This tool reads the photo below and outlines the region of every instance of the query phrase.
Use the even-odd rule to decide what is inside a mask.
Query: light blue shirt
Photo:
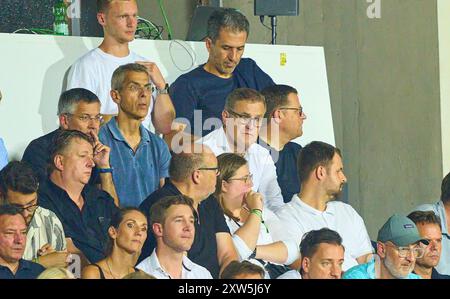
[[[375,274],[375,259],[372,259],[372,261],[368,263],[355,266],[351,268],[345,272],[342,278],[345,279],[376,279]],[[420,276],[413,273],[410,273],[407,277],[406,279],[421,279],[421,277]]]
[[[111,167],[114,169],[112,174],[115,187],[122,207],[137,207],[153,192],[159,188],[160,179],[168,177],[168,172],[171,156],[167,145],[162,139],[140,125],[141,140],[135,153],[127,142],[120,131],[115,117],[100,129],[99,136],[100,141],[111,148],[110,159]]]
[[[8,163],[8,156],[6,148],[2,139],[1,137],[0,139],[0,170],[4,168]]]
[[[436,215],[440,217],[442,229],[442,248],[440,261],[436,268],[437,271],[441,274],[450,275],[450,236],[448,231],[446,213],[444,205],[442,201],[439,201],[435,204],[425,204],[418,207],[413,211],[433,211]]]

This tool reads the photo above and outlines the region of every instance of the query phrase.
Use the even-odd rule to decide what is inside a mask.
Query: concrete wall
[[[297,17],[278,17],[278,44],[321,46],[325,48],[329,84],[336,140],[338,146],[343,150],[345,171],[348,177],[348,200],[364,218],[372,238],[376,238],[376,232],[388,217],[395,212],[407,213],[418,204],[437,200],[440,192],[440,182],[442,178],[442,159],[440,109],[437,5],[435,0],[381,0],[381,19],[369,19],[366,12],[369,5],[366,0],[300,0],[301,14]],[[168,15],[177,38],[185,38],[195,1],[175,1],[165,1]],[[223,6],[237,8],[247,15],[251,24],[250,43],[270,43],[271,32],[259,23],[259,17],[253,16],[253,0],[223,0]],[[150,9],[157,24],[160,13],[153,1],[140,1]],[[266,26],[271,23],[266,17]]]

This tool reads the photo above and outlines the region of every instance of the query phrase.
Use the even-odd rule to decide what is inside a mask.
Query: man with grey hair
[[[159,133],[169,133],[175,115],[174,108],[168,93],[168,86],[156,63],[150,61],[146,58],[130,50],[128,44],[134,40],[138,21],[138,8],[136,0],[97,0],[97,22],[103,27],[104,38],[100,46],[90,51],[76,61],[72,66],[69,74],[67,88],[83,87],[96,93],[102,103],[101,111],[107,122],[118,113],[118,108],[110,95],[112,74],[117,67],[130,63],[139,63],[146,67],[149,74],[149,78],[156,88],[156,98],[153,109],[148,109],[148,113],[143,121],[144,127],[149,128],[152,124]]]
[[[188,122],[185,132],[194,135],[194,138],[205,136],[216,128],[221,126],[221,114],[224,108],[226,98],[235,88],[245,87],[260,90],[275,83],[250,57],[241,59],[249,33],[249,23],[246,17],[235,9],[225,8],[214,12],[208,20],[208,34],[205,41],[209,56],[208,61],[204,64],[178,78],[171,86],[170,93],[178,118],[184,118],[178,122]],[[207,119],[217,119],[214,123]]]
[[[215,189],[218,172],[218,163],[215,155],[207,145],[186,143],[173,155],[169,170],[170,178],[164,186],[150,195],[140,206],[141,210],[149,217],[151,207],[163,198],[167,196],[183,195],[192,198],[195,212],[195,236],[193,244],[187,253],[190,260],[208,269],[214,278],[219,278],[219,274],[232,260],[238,260],[238,255],[234,246],[230,232],[223,216],[223,212],[216,198],[212,195]],[[156,239],[150,234],[143,247],[140,260],[148,257],[156,246]]]
[[[119,113],[100,129],[99,137],[102,142],[111,148],[110,163],[114,170],[112,174],[121,205],[137,207],[147,196],[164,184],[164,180],[168,175],[170,156],[169,149],[162,139],[145,128],[142,123],[150,108],[152,87],[146,67],[139,64],[133,63],[120,66],[114,71],[111,81],[111,97],[119,108]]]
[[[60,127],[53,131],[32,141],[27,147],[23,155],[22,160],[30,165],[41,181],[46,180],[49,174],[48,168],[51,163],[50,159],[51,149],[57,136],[61,130],[77,130],[92,137],[95,141],[94,152],[94,160],[95,166],[89,184],[93,184],[100,185],[101,189],[109,193],[114,199],[117,206],[119,202],[111,174],[112,170],[109,163],[110,148],[99,142],[98,137],[99,129],[102,122],[102,116],[100,113],[101,104],[97,96],[89,90],[82,88],[73,88],[62,93],[59,99],[57,112],[59,120]]]

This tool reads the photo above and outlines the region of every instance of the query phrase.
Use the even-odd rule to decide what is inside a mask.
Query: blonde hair
[[[54,268],[49,268],[42,272],[37,278],[38,279],[75,279],[75,275],[65,268],[59,267],[52,267]]]

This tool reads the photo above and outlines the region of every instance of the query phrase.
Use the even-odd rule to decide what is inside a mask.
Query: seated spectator
[[[97,96],[89,90],[81,88],[75,88],[62,93],[59,99],[58,106],[59,128],[47,134],[32,141],[27,147],[23,155],[22,160],[30,164],[41,182],[47,179],[49,175],[48,171],[53,163],[51,160],[51,150],[57,136],[61,130],[77,130],[90,136],[95,139],[94,152],[94,157],[95,167],[89,183],[96,184],[111,195],[115,200],[117,206],[118,200],[111,174],[111,168],[109,163],[110,149],[99,142],[97,137],[102,119],[100,112],[101,105]]]
[[[342,243],[342,239],[337,232],[334,231],[327,228],[321,228],[323,229],[311,231],[305,234],[300,244],[301,262],[301,266],[299,270],[292,270],[278,277],[278,279],[340,279],[342,274],[342,267],[344,260],[344,255],[345,249]]]
[[[264,117],[268,120],[262,124],[259,135],[258,143],[269,151],[276,167],[277,180],[281,190],[284,202],[286,203],[291,201],[292,197],[300,192],[300,182],[298,178],[297,163],[299,153],[302,147],[297,143],[291,141],[303,135],[303,122],[307,118],[300,103],[298,93],[296,89],[290,86],[284,85],[274,85],[266,88],[261,93],[265,97],[267,109]]]
[[[153,233],[156,239],[157,245],[151,256],[148,257],[139,264],[137,268],[159,279],[212,279],[210,272],[203,267],[196,264],[189,259],[184,253],[190,250],[194,240],[195,233],[194,216],[195,212],[192,199],[182,195],[164,197],[153,205],[150,210],[150,222],[152,226]]]
[[[441,188],[441,195],[440,199],[437,203],[433,204],[425,204],[418,207],[413,210],[422,211],[432,211],[439,217],[441,221],[442,233],[442,250],[440,259],[439,263],[436,267],[436,269],[440,274],[450,275],[450,235],[449,231],[450,225],[450,173],[448,173],[442,181]]]
[[[40,185],[38,192],[38,205],[54,212],[62,223],[66,237],[68,251],[73,254],[81,254],[82,263],[86,262],[84,256],[89,262],[94,263],[105,258],[105,248],[108,238],[107,232],[112,217],[117,210],[112,198],[108,193],[88,184],[94,164],[93,158],[94,148],[92,138],[78,131],[62,130],[55,140],[54,148],[51,155],[53,163],[49,178]]]
[[[252,175],[249,171],[248,163],[242,156],[231,153],[225,153],[218,156],[219,175],[217,179],[215,196],[219,202],[224,212],[224,217],[232,235],[234,244],[240,256],[241,260],[248,260],[266,269],[266,278],[274,278],[287,270],[282,267],[273,264],[292,264],[298,257],[298,248],[295,241],[274,242],[267,226],[264,221],[265,217],[265,211],[263,207],[263,199],[261,194],[252,191]]]
[[[39,184],[38,179],[31,168],[27,163],[15,161],[8,164],[0,173],[0,197],[7,203],[17,207],[20,211],[25,220],[27,227],[26,244],[23,259],[37,262],[46,268],[53,267],[67,267],[70,257],[66,247],[65,234],[61,223],[57,216],[53,212],[38,205],[37,193]]]
[[[188,258],[195,263],[206,268],[214,278],[218,278],[221,271],[233,260],[238,260],[238,255],[236,251],[220,205],[212,194],[214,193],[218,171],[217,159],[212,151],[206,146],[199,144],[184,144],[179,153],[174,153],[170,165],[169,173],[170,178],[162,188],[154,192],[141,204],[140,208],[149,218],[150,208],[163,197],[177,195],[183,195],[193,199],[193,205],[195,212],[195,236],[193,244],[187,254]],[[151,236],[144,246],[140,259],[142,260],[151,254],[156,246],[155,238]]]
[[[146,67],[135,63],[121,66],[114,71],[111,83],[112,87],[111,95],[119,110],[118,115],[112,119],[100,129],[99,137],[102,142],[111,148],[110,162],[114,169],[113,179],[120,201],[121,206],[127,207],[138,207],[145,198],[164,184],[164,180],[168,175],[169,162],[171,157],[167,145],[162,139],[145,128],[142,123],[150,108],[152,85]]]
[[[250,171],[253,175],[253,190],[260,193],[264,199],[264,204],[268,211],[274,212],[284,204],[280,188],[277,181],[276,168],[268,150],[256,143],[266,109],[265,99],[260,93],[254,90],[246,88],[238,88],[228,95],[222,115],[223,127],[216,130],[203,137],[198,142],[209,146],[216,156],[225,153],[235,153],[244,155],[249,164]]]
[[[298,168],[299,178],[302,184],[300,193],[294,196],[292,200],[277,212],[281,226],[272,228],[275,239],[295,239],[299,244],[305,234],[312,230],[316,230],[326,227],[334,230],[342,237],[345,250],[345,257],[343,267],[344,271],[355,265],[365,263],[372,255],[372,246],[363,219],[350,205],[337,200],[341,195],[343,187],[347,180],[344,174],[340,150],[329,144],[315,141],[302,148],[298,160]],[[292,267],[297,270],[300,266],[298,262]]]
[[[17,207],[6,205],[2,205],[0,208],[0,279],[34,279],[46,269],[42,266],[33,262],[25,260],[22,258],[26,245],[26,236],[27,228],[25,220]]]
[[[75,275],[65,268],[60,268],[54,267],[52,268],[48,268],[40,274],[37,278],[38,279],[75,279]]]
[[[0,170],[8,164],[8,155],[7,150],[5,146],[2,138],[0,138]]]
[[[416,226],[410,219],[405,216],[393,214],[378,232],[377,243],[377,255],[368,263],[359,265],[352,268],[345,272],[343,276],[344,279],[421,279],[421,276],[411,273],[414,269],[416,259],[424,256],[424,249],[420,243],[428,245],[428,241],[422,239],[420,236]]]
[[[431,211],[415,211],[408,215],[408,216],[416,225],[420,235],[423,239],[427,240],[429,244],[425,248],[424,256],[416,259],[416,261],[413,273],[420,275],[424,279],[450,279],[450,276],[440,274],[435,268],[439,263],[442,250],[442,236],[441,221],[438,216]]]
[[[120,279],[129,274],[134,272],[139,271],[134,267],[141,251],[143,245],[147,237],[148,224],[145,215],[139,210],[135,208],[123,208],[116,213],[111,220],[110,226],[108,230],[109,238],[109,246],[107,250],[107,257],[99,262],[89,265],[83,269],[82,279]]]
[[[244,261],[240,262],[236,261],[233,261],[225,268],[221,275],[221,279],[264,279],[265,275],[265,272],[263,268],[255,264],[248,261]]]

